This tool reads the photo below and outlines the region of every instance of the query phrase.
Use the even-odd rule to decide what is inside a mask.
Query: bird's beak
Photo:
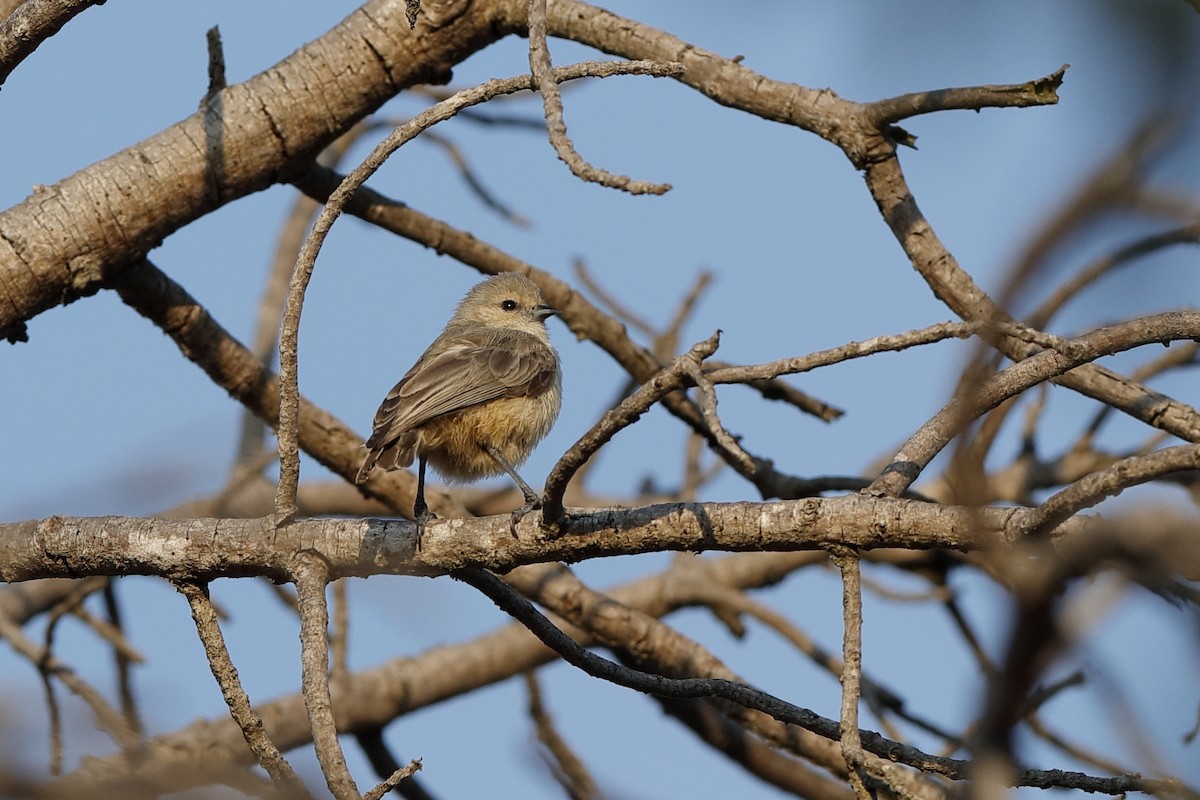
[[[535,316],[539,321],[543,321],[547,318],[559,314],[559,310],[555,308],[545,305],[538,305],[533,310]]]

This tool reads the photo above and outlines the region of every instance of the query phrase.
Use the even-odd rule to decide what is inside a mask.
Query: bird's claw
[[[414,520],[416,527],[416,551],[420,552],[422,548],[422,542],[425,530],[426,522],[431,519],[437,519],[437,517],[427,506],[418,510],[415,509]]]
[[[542,508],[542,498],[535,495],[534,496],[526,495],[525,499],[526,501],[523,505],[512,511],[510,519],[510,532],[513,538],[518,538],[517,529],[518,525],[524,517],[531,512]]]

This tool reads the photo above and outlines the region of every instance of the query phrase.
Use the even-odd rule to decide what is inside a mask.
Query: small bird
[[[559,312],[546,304],[536,283],[517,273],[501,273],[474,286],[461,301],[443,331],[388,394],[375,414],[372,433],[366,444],[369,451],[354,481],[363,485],[376,465],[388,470],[409,467],[418,458],[418,481],[414,512],[420,534],[431,515],[423,495],[427,460],[448,480],[466,482],[507,472],[522,491],[526,503],[512,513],[512,532],[523,515],[540,506],[541,498],[516,471],[554,424],[561,407],[561,372],[558,354],[550,343],[544,320]]]

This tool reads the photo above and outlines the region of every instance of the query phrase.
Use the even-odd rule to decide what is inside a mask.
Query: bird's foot
[[[517,526],[524,517],[531,512],[542,508],[542,498],[531,492],[525,494],[525,503],[512,511],[510,519],[510,532],[514,539],[518,537],[517,530]]]
[[[426,522],[431,519],[437,519],[437,516],[427,507],[423,507],[419,509],[414,509],[414,520],[416,527],[416,550],[418,553],[421,551]]]

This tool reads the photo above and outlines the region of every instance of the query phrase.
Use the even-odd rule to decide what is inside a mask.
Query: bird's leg
[[[432,518],[436,520],[436,515],[431,512],[424,497],[425,479],[427,460],[424,455],[419,455],[418,460],[418,482],[413,512],[417,530],[417,550],[420,551],[426,521]]]
[[[531,511],[542,507],[542,498],[536,491],[531,488],[496,448],[490,445],[484,444],[483,448],[488,454],[516,483],[524,495],[525,504],[514,510],[511,515],[510,524],[510,531],[514,538],[517,536],[516,528],[521,519]]]

